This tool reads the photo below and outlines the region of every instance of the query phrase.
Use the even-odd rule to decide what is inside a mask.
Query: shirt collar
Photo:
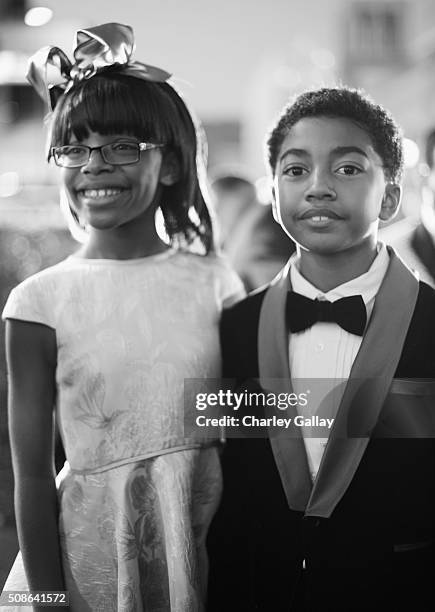
[[[389,255],[385,244],[380,242],[378,245],[378,254],[367,272],[340,285],[325,293],[318,289],[302,276],[299,270],[299,259],[295,259],[290,266],[290,277],[292,288],[295,292],[299,293],[311,299],[326,299],[332,302],[344,297],[361,294],[366,305],[373,300],[379,289],[388,268],[389,262]]]

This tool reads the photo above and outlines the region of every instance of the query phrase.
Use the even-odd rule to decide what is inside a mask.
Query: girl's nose
[[[100,149],[93,149],[90,153],[89,159],[85,165],[80,168],[83,173],[92,173],[109,172],[113,170],[113,166],[109,163],[104,160],[102,153]]]

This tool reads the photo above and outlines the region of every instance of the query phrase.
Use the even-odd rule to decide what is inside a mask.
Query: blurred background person
[[[215,200],[215,205],[218,223],[218,241],[221,247],[225,249],[228,255],[229,246],[232,242],[232,235],[243,218],[249,213],[253,206],[258,206],[255,186],[252,180],[241,170],[233,168],[228,168],[217,171],[213,174],[211,180],[211,187]]]
[[[425,155],[426,167],[422,166],[425,177],[421,177],[421,198],[420,209],[415,215],[411,215],[381,230],[381,238],[392,245],[410,268],[417,272],[420,279],[435,287],[435,127],[427,134],[425,144]]]
[[[286,262],[288,258],[288,254],[294,250],[294,246],[291,240],[274,220],[270,203],[262,204],[259,200],[255,183],[245,175],[235,170],[228,170],[215,175],[211,181],[211,190],[215,200],[216,215],[221,247],[245,285],[247,291],[253,290],[272,280]]]

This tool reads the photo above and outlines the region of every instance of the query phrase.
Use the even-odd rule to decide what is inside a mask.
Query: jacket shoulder
[[[258,376],[258,325],[261,308],[267,288],[263,288],[250,294],[238,303],[223,311],[221,320],[220,333],[223,363],[223,376],[230,378],[254,378]]]
[[[435,289],[426,283],[421,281],[419,283],[419,289],[416,304],[411,322],[411,326],[417,329],[421,328],[425,329],[425,333],[434,336],[435,334]]]
[[[248,326],[252,323],[257,325],[262,304],[267,288],[262,288],[251,293],[245,298],[226,309],[222,313],[222,323],[230,327],[233,325],[239,327],[239,325]]]
[[[435,378],[435,290],[430,286],[424,282],[419,282],[419,289],[416,303],[413,315],[411,319],[406,337],[396,375],[398,377],[427,378]]]

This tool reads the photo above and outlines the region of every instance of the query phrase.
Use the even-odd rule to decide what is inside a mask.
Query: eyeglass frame
[[[139,163],[140,159],[140,152],[148,150],[152,150],[156,148],[161,148],[165,146],[164,144],[142,142],[122,141],[114,141],[97,147],[91,147],[82,144],[72,145],[62,145],[62,147],[51,147],[49,153],[49,161],[52,157],[56,165],[63,168],[72,169],[83,167],[90,161],[92,151],[98,150],[104,162],[108,164],[117,166],[124,165],[130,165]],[[134,161],[120,163],[108,161],[105,156],[103,149],[114,144],[122,144],[123,142],[137,146],[137,159]],[[66,166],[59,163],[56,154],[56,150],[60,149],[64,146],[77,146],[82,147],[88,150],[88,157],[86,162],[71,166]]]

